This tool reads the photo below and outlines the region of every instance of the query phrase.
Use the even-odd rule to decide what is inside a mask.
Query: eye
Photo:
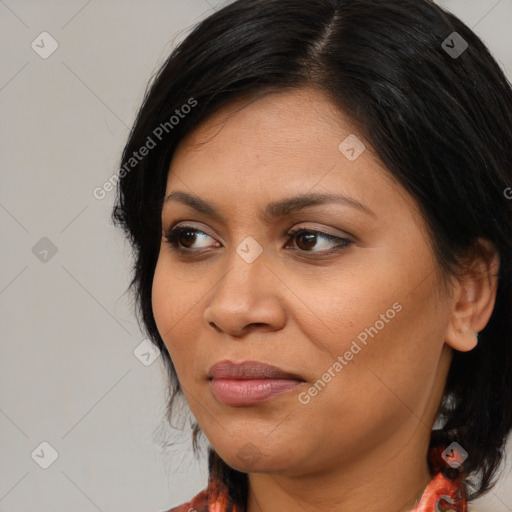
[[[291,239],[296,239],[296,245],[299,249],[291,248],[299,252],[327,254],[339,251],[351,245],[353,241],[349,239],[336,236],[320,231],[303,228],[291,230],[286,233]],[[198,249],[209,247],[207,239],[214,239],[202,231],[191,226],[179,226],[179,227],[171,229],[165,234],[165,238],[174,250],[184,253],[191,253]],[[203,242],[199,245],[193,246],[199,242]],[[319,240],[324,242],[319,244]],[[217,243],[217,248],[221,245]],[[311,250],[316,248],[320,250]]]
[[[352,240],[335,236],[324,232],[305,228],[299,228],[294,230],[289,231],[286,235],[296,239],[296,244],[301,252],[310,252],[324,254],[335,252],[347,247],[353,243]],[[316,248],[320,245],[320,250],[316,251],[312,251],[312,248]],[[325,241],[321,244],[317,244],[319,239]],[[329,245],[333,246],[334,243],[334,248],[328,248]]]
[[[179,226],[181,227],[174,228],[170,230],[165,234],[165,238],[172,248],[184,252],[190,252],[192,247],[198,238],[204,241],[209,238],[213,239],[204,232],[190,226]],[[208,247],[208,245],[203,245],[198,247],[201,248]]]

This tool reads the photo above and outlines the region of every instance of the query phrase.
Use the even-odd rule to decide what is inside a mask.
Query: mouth
[[[255,361],[247,361],[240,363],[234,363],[230,361],[221,361],[210,368],[207,376],[210,383],[210,387],[213,394],[220,402],[232,406],[240,406],[253,405],[265,402],[292,390],[306,382],[301,376],[286,371],[272,365]]]

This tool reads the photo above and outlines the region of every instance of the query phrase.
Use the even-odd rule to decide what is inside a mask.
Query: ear
[[[459,276],[458,281],[454,288],[454,301],[445,338],[445,342],[454,349],[465,352],[473,349],[477,345],[479,332],[487,325],[493,311],[497,292],[499,264],[499,256],[492,243],[485,239],[478,238],[476,249],[465,265],[463,274]]]

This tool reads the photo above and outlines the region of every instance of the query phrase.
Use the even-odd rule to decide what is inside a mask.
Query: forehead
[[[381,208],[395,208],[398,200],[405,207],[414,207],[414,202],[384,166],[369,143],[350,117],[340,110],[323,94],[311,88],[293,90],[267,94],[262,97],[243,98],[230,103],[202,122],[179,143],[170,166],[166,194],[177,188],[224,204],[256,201],[263,204],[270,200],[307,192],[344,194],[369,205],[379,204]],[[343,142],[355,137],[364,149],[356,159],[349,159],[339,147]]]
[[[300,179],[310,184],[313,179],[317,181],[332,168],[344,166],[347,172],[357,172],[359,179],[365,179],[364,167],[380,165],[378,160],[372,155],[369,146],[361,162],[349,162],[340,151],[339,146],[344,139],[357,133],[362,138],[351,119],[333,105],[324,94],[310,88],[306,88],[239,99],[225,106],[202,122],[180,142],[174,154],[170,167],[169,180],[173,181],[173,173],[186,173],[187,179],[194,181],[227,180],[270,180],[275,184],[284,184]]]
[[[205,120],[181,141],[175,153],[175,158],[179,158],[184,152],[200,151],[211,143],[215,146],[215,140],[219,134],[222,141],[226,136],[242,145],[246,140],[248,145],[256,145],[261,142],[260,149],[269,151],[282,146],[296,144],[301,146],[306,143],[310,145],[317,145],[325,137],[327,130],[333,133],[335,139],[339,138],[340,134],[346,131],[353,133],[358,131],[353,120],[331,102],[324,93],[309,87],[276,92],[261,93],[237,99],[220,109]]]

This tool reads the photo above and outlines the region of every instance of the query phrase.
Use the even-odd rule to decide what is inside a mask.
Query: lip
[[[302,377],[294,373],[288,372],[278,367],[256,361],[247,361],[236,363],[226,360],[217,363],[210,368],[208,375],[212,392],[218,400],[227,405],[236,406],[253,405],[267,401],[289,391],[306,382]]]
[[[212,379],[284,379],[305,381],[302,377],[291,372],[287,372],[276,366],[256,361],[245,361],[237,363],[227,360],[223,360],[213,365],[208,372],[208,378]]]

